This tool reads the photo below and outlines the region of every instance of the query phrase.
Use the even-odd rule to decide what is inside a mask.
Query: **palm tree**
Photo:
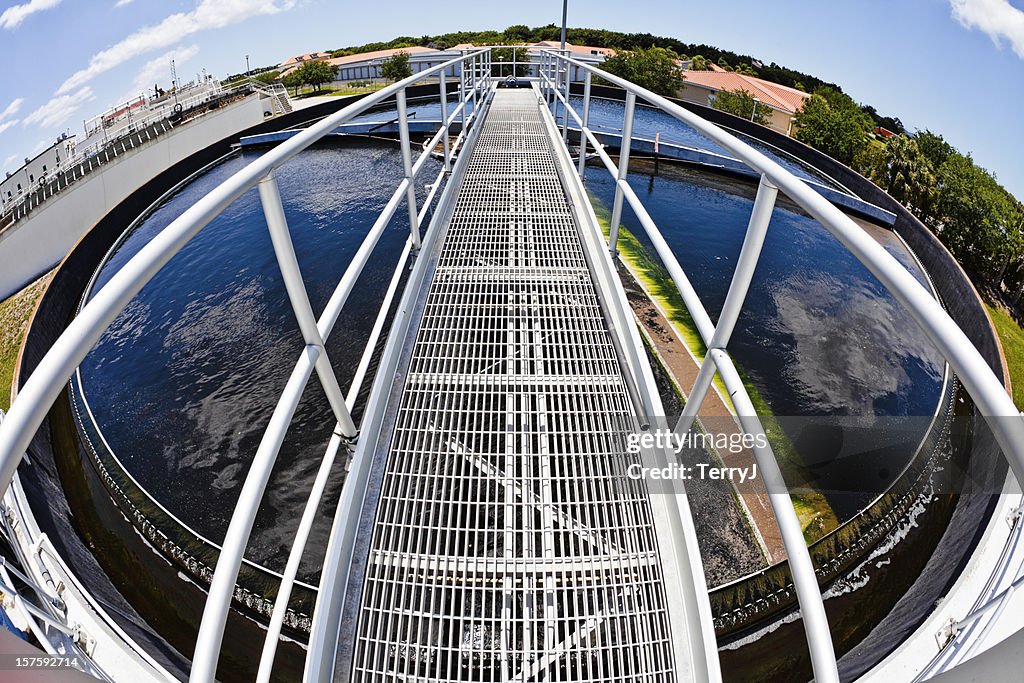
[[[918,216],[927,215],[931,204],[936,180],[935,172],[928,159],[923,155],[914,139],[903,135],[889,137],[886,152],[886,171],[883,180],[887,192],[893,197],[910,208]]]

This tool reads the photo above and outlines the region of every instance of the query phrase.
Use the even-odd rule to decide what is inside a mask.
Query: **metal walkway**
[[[498,90],[483,122],[440,247],[405,377],[376,512],[360,608],[351,680],[595,681],[676,681],[665,593],[650,503],[643,482],[627,478],[625,469],[639,458],[626,452],[626,434],[639,429],[574,217],[556,165],[553,140],[546,129],[536,91]]]

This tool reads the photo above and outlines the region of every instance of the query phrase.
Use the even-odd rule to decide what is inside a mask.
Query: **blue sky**
[[[406,0],[354,3],[323,0],[0,0],[0,117],[0,170],[12,170],[63,131],[80,132],[83,120],[154,84],[169,84],[169,56],[174,55],[183,81],[204,69],[220,77],[244,70],[247,53],[253,66],[274,64],[293,54],[328,49],[401,35],[423,35],[463,29],[503,28],[511,24],[539,25],[560,22],[561,2],[553,0],[411,2]],[[570,0],[569,25],[655,33],[714,45],[792,67],[838,83],[857,100],[874,105],[883,114],[900,116],[909,128],[932,128],[992,171],[1017,196],[1024,199],[1024,167],[1019,158],[1024,137],[1024,4],[1021,0],[777,1]]]

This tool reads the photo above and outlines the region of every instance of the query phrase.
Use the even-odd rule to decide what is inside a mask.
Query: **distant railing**
[[[89,662],[85,648],[79,646],[79,636],[76,632],[76,625],[68,619],[67,607],[55,586],[39,586],[23,571],[24,560],[19,560],[20,567],[7,558],[0,556],[0,592],[7,598],[6,610],[17,614],[26,625],[29,632],[47,654],[79,658],[81,666],[94,676],[103,678],[104,674]],[[19,548],[15,530],[15,517],[9,507],[5,504],[0,507],[0,535],[13,550]],[[0,409],[0,426],[4,422],[5,412]],[[9,495],[4,498],[9,501]]]
[[[73,161],[64,163],[62,170],[41,181],[37,188],[23,193],[23,197],[19,203],[9,206],[3,216],[8,225],[24,218],[50,198],[107,164],[130,151],[147,143],[167,133],[173,126],[171,122],[165,119],[161,119],[140,130],[136,130],[114,139],[101,148],[90,153],[76,156]],[[0,220],[0,228],[5,222]]]
[[[3,214],[0,218],[0,230],[26,217],[50,198],[107,164],[163,135],[196,112],[226,101],[246,92],[253,92],[253,87],[212,90],[208,93],[184,99],[179,103],[180,107],[170,107],[133,119],[126,125],[117,129],[113,137],[75,150],[75,156],[60,163],[59,168],[39,180],[36,187],[22,190],[19,195],[6,202]]]

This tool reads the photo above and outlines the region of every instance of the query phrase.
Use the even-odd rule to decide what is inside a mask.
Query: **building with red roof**
[[[793,115],[802,108],[805,101],[810,98],[810,94],[802,91],[755,77],[717,68],[711,71],[695,71],[689,70],[685,72],[686,84],[679,94],[680,99],[698,104],[710,106],[718,92],[745,90],[754,97],[759,107],[764,106],[771,110],[769,123],[769,127],[787,135],[791,133]]]
[[[324,52],[315,52],[306,54],[294,56],[287,59],[278,65],[279,70],[286,71],[295,67],[300,66],[305,63],[315,61],[328,61],[331,57],[330,53]]]

